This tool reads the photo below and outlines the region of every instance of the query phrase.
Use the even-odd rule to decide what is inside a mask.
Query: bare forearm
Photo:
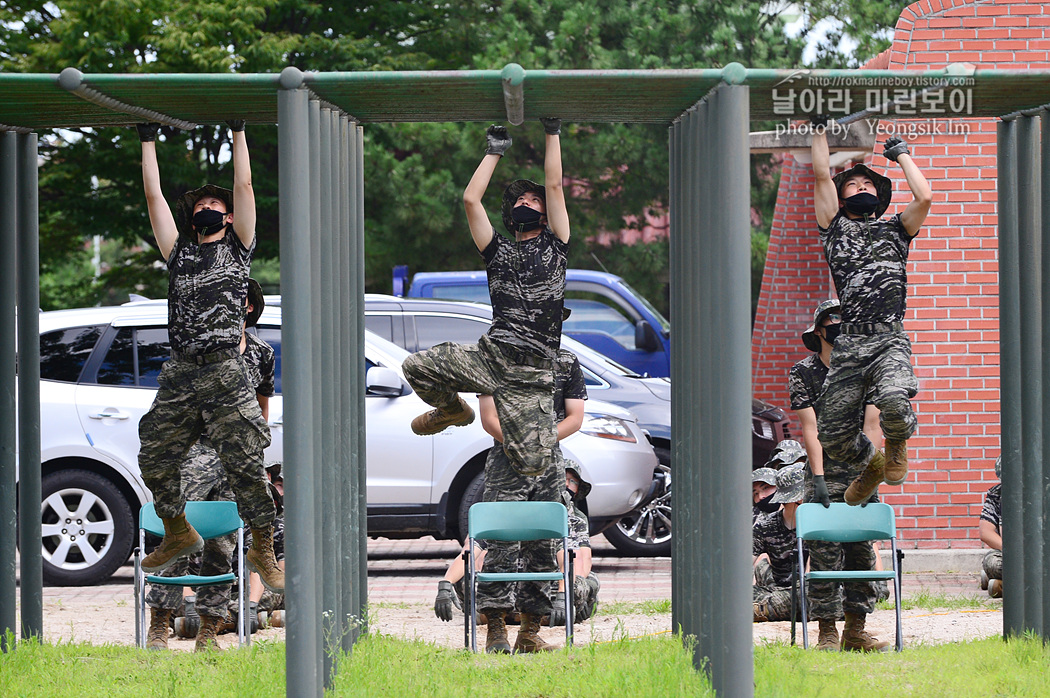
[[[915,200],[921,202],[930,202],[932,199],[932,190],[927,180],[909,154],[903,154],[898,156],[897,162],[900,166],[910,189]]]

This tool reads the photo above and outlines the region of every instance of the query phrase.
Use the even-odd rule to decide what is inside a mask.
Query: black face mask
[[[224,221],[227,214],[222,212],[210,209],[202,209],[193,215],[192,220],[192,225],[195,231],[202,235],[210,235],[223,229],[227,225]]]
[[[824,331],[824,335],[823,337],[826,342],[833,345],[836,339],[840,335],[841,329],[840,324],[831,324],[833,325],[823,326]]]
[[[755,508],[765,513],[771,513],[775,512],[780,508],[780,504],[770,502],[775,495],[775,491],[753,505]]]
[[[540,227],[540,221],[543,215],[541,212],[524,205],[520,205],[513,208],[511,216],[516,228],[517,232],[526,232]]]
[[[873,194],[865,192],[861,192],[843,200],[847,211],[856,215],[868,215],[873,214],[878,207],[879,201],[878,197]]]

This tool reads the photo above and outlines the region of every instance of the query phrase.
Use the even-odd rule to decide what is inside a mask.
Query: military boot
[[[521,613],[521,625],[514,644],[514,653],[531,653],[549,651],[558,649],[543,640],[539,633],[541,625],[542,616],[530,613]]]
[[[884,480],[886,484],[893,486],[902,484],[906,479],[908,471],[907,440],[897,440],[886,438],[885,443],[885,457]]]
[[[884,478],[885,462],[885,455],[880,451],[876,450],[874,455],[863,472],[850,484],[844,494],[844,499],[847,504],[855,506],[865,502],[875,491]]]
[[[251,528],[252,546],[245,556],[245,563],[250,570],[258,574],[264,586],[272,592],[279,593],[284,593],[285,577],[284,571],[279,567],[275,557],[273,545],[273,529],[271,525],[265,528]]]
[[[431,410],[413,419],[411,423],[411,429],[415,434],[424,436],[437,434],[450,426],[465,426],[470,424],[474,421],[475,415],[473,410],[461,397],[457,396],[457,402],[450,406]]]
[[[839,651],[840,640],[834,620],[828,620],[818,619],[818,639],[816,649],[822,651]]]
[[[500,613],[491,612],[486,614],[488,617],[488,621],[486,641],[486,653],[511,653],[511,647],[508,640],[506,625],[504,619],[504,614]]]
[[[769,621],[769,608],[767,604],[755,602],[753,605],[754,622],[765,622]]]
[[[220,649],[216,637],[223,622],[223,618],[204,614],[200,615],[201,623],[196,638],[194,651],[205,651],[215,649]]]
[[[141,561],[141,569],[145,572],[152,574],[163,570],[170,566],[180,558],[203,549],[204,541],[186,519],[185,514],[181,514],[175,518],[162,518],[165,534],[161,544]]]
[[[169,626],[173,611],[169,609],[151,608],[150,609],[150,623],[147,634],[146,648],[153,650],[164,650],[168,648]]]
[[[869,634],[865,629],[865,615],[846,613],[844,629],[841,638],[840,650],[845,651],[874,652],[872,651],[886,652],[889,644],[885,641],[881,641]]]
[[[998,579],[990,579],[987,588],[988,593],[991,598],[1002,598],[1002,580]]]

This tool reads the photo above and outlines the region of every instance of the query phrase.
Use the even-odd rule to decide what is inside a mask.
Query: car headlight
[[[586,415],[579,432],[592,436],[626,442],[635,443],[636,439],[624,421],[614,417],[603,415]]]
[[[771,423],[763,419],[753,418],[753,432],[761,438],[768,440],[774,440],[774,436],[773,427]]]

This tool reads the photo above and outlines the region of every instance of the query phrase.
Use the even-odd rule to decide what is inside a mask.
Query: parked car
[[[102,582],[129,559],[139,508],[151,498],[138,469],[138,423],[153,401],[160,368],[169,355],[166,306],[155,302],[41,313],[41,416],[43,576],[48,584],[79,585]],[[407,351],[366,331],[367,502],[369,535],[393,537],[461,537],[470,503],[480,500],[484,459],[493,442],[476,419],[472,425],[428,437],[411,434],[410,419],[429,408],[409,387],[400,370]],[[610,403],[589,402],[582,430],[563,442],[564,453],[580,463],[584,475],[594,486],[587,500],[593,516],[611,521],[636,508],[649,489],[658,460],[632,414]],[[273,444],[266,451],[267,461],[282,459],[283,429],[282,417],[280,308],[267,307],[256,331],[276,349],[276,396],[268,403]]]
[[[590,397],[613,403],[632,411],[649,437],[660,460],[650,495],[643,506],[618,520],[615,525],[604,530],[605,537],[621,551],[638,555],[670,555],[671,542],[671,434],[670,381],[666,378],[646,378],[564,335],[561,345],[577,354],[583,368]],[[411,351],[419,351],[445,341],[473,343],[488,329],[491,319],[491,307],[486,304],[365,294],[365,327]],[[775,444],[790,437],[788,420],[783,410],[755,398],[752,403],[752,467],[759,467],[766,462]]]
[[[563,333],[639,374],[657,377],[670,376],[670,323],[649,301],[631,288],[621,277],[603,272],[580,269],[566,269],[565,305],[573,311],[563,325]],[[407,274],[407,267],[396,267],[394,281],[395,294],[415,298],[430,298],[490,303],[486,271],[419,272],[414,275],[410,286],[403,293],[406,281],[399,273]]]

